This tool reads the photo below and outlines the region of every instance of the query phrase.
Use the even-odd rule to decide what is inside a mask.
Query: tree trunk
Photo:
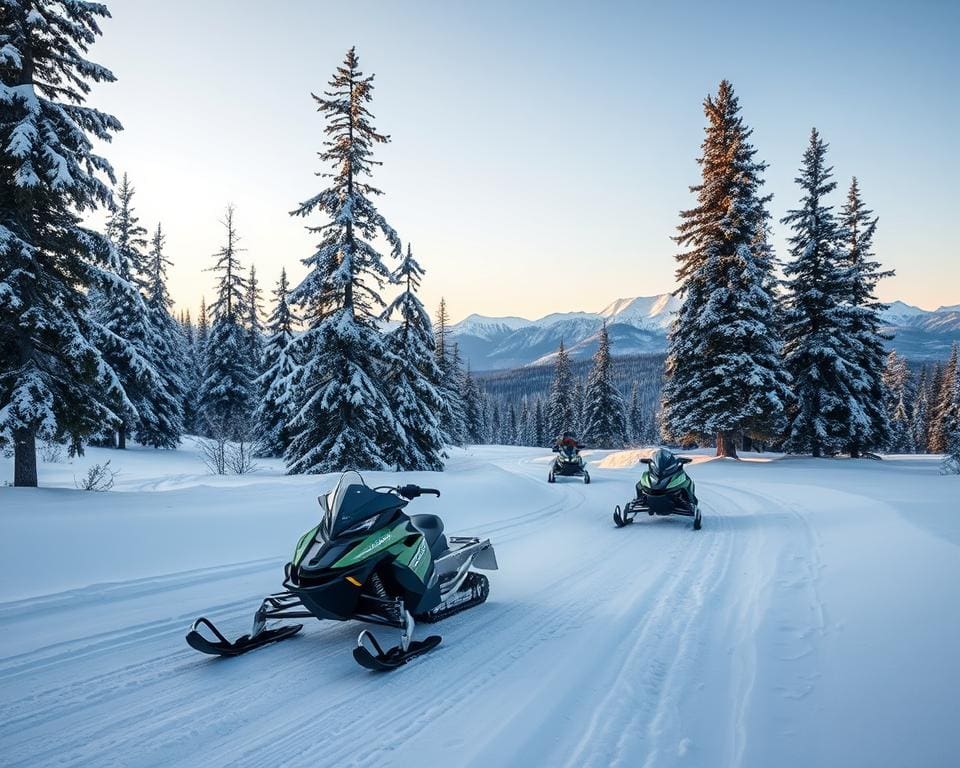
[[[14,485],[18,487],[37,487],[38,483],[37,474],[36,443],[35,433],[29,429],[19,429],[14,431],[15,460],[14,467]]]
[[[121,422],[118,428],[118,449],[126,449],[126,427],[125,423]]]
[[[717,434],[716,445],[716,456],[721,457],[738,458],[736,440],[736,434],[732,431],[722,431]]]
[[[752,438],[745,434],[742,438],[742,450],[748,452],[756,449],[753,442]]]

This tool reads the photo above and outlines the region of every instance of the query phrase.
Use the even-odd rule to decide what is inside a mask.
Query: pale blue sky
[[[562,309],[596,310],[615,297],[657,293],[675,288],[672,236],[680,209],[691,205],[703,124],[701,101],[725,77],[733,82],[760,155],[771,164],[767,176],[775,218],[796,203],[795,174],[812,125],[831,143],[831,159],[842,189],[856,173],[867,201],[881,217],[876,252],[899,275],[881,284],[882,299],[901,298],[928,308],[960,302],[960,251],[954,231],[958,200],[960,2],[726,3],[311,2],[288,0],[116,0],[91,57],[114,70],[119,82],[97,89],[92,103],[117,115],[126,127],[106,152],[119,172],[128,171],[138,190],[138,211],[150,229],[159,217],[168,233],[172,291],[179,304],[196,308],[202,294],[210,295],[209,257],[222,242],[218,220],[228,200],[237,206],[237,222],[246,252],[269,287],[284,264],[296,279],[314,240],[288,212],[320,188],[317,157],[324,125],[308,94],[321,90],[348,47],[356,44],[363,70],[377,74],[373,106],[377,127],[391,135],[374,182],[385,192],[378,206],[428,270],[422,297],[431,310],[444,294],[455,320],[471,312],[536,316]],[[774,243],[785,257],[785,230],[777,224]]]

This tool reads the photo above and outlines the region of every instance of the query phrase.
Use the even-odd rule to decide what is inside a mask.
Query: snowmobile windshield
[[[325,530],[332,539],[346,533],[358,532],[370,528],[378,515],[385,511],[405,506],[407,502],[391,493],[377,491],[367,486],[358,472],[350,471],[342,475],[336,488],[326,496]],[[369,520],[367,526],[362,525]]]
[[[673,454],[668,449],[657,449],[651,454],[651,458],[649,466],[649,471],[651,478],[657,480],[669,477],[677,473],[681,468],[681,464]]]

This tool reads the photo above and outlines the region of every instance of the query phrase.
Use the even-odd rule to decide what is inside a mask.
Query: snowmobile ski
[[[391,671],[405,664],[412,659],[428,652],[440,644],[442,638],[437,635],[429,636],[421,641],[411,641],[406,651],[400,646],[393,647],[388,651],[384,652],[372,633],[365,629],[360,635],[357,646],[353,652],[355,660],[362,666],[370,670],[382,672]],[[371,653],[364,643],[364,639],[369,641],[376,653]]]
[[[195,621],[190,631],[186,636],[186,641],[193,649],[207,654],[231,657],[240,655],[268,644],[289,638],[299,632],[303,628],[302,624],[291,625],[263,630],[253,636],[246,634],[231,642],[204,616]],[[198,630],[201,625],[206,627],[216,636],[217,640],[212,641],[203,636]]]

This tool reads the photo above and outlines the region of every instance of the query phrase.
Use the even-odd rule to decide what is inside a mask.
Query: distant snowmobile
[[[581,449],[586,447],[579,444],[575,436],[569,432],[565,432],[557,441],[552,450],[558,454],[554,461],[548,474],[548,483],[554,483],[557,476],[569,477],[582,477],[585,485],[590,483],[590,476],[585,467],[585,463],[579,453]]]
[[[206,618],[197,618],[185,639],[196,650],[213,655],[234,656],[292,636],[302,628],[302,624],[267,627],[267,620],[309,617],[342,621],[351,619],[400,629],[400,644],[385,652],[369,629],[361,631],[353,653],[357,662],[370,670],[389,671],[436,647],[442,640],[437,634],[418,641],[412,639],[416,621],[435,622],[484,602],[489,594],[488,578],[470,569],[498,569],[495,553],[489,540],[472,537],[445,537],[441,518],[430,514],[408,516],[402,511],[409,501],[425,494],[441,495],[438,490],[411,485],[369,488],[357,472],[345,472],[334,490],[318,498],[324,511],[323,520],[299,539],[292,560],[285,566],[284,591],[266,597],[255,614],[251,633],[231,642]],[[201,628],[210,631],[213,641],[201,633]]]
[[[690,458],[676,456],[665,447],[654,451],[650,458],[640,460],[647,467],[636,486],[636,498],[624,505],[623,510],[619,505],[614,509],[613,520],[618,528],[632,523],[638,514],[645,513],[651,516],[681,515],[693,517],[693,530],[701,530],[701,513],[693,481],[684,470],[683,465],[692,462]]]

